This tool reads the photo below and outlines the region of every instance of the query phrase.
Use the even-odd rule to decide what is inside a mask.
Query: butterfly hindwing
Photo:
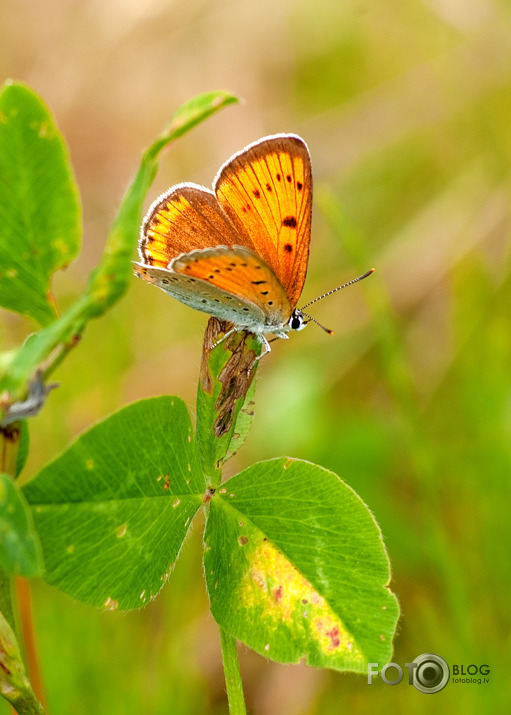
[[[306,143],[295,135],[283,134],[265,138],[248,147],[231,158],[220,170],[215,181],[214,190],[221,206],[239,232],[248,235],[255,251],[272,269],[287,293],[291,306],[295,307],[302,290],[307,270],[311,225],[312,197],[312,175],[310,158]]]
[[[204,281],[163,268],[154,266],[149,266],[139,263],[134,263],[134,270],[136,276],[156,286],[176,299],[190,307],[214,316],[222,320],[231,322],[240,328],[240,321],[245,317],[247,323],[260,325],[264,324],[265,316],[261,309],[243,298],[232,296],[216,286]]]
[[[284,289],[268,265],[252,252],[242,247],[214,247],[216,248],[194,251],[179,257],[172,262],[171,269],[177,273],[203,281],[222,290],[229,295],[241,297],[257,307],[264,315],[267,323],[287,322],[291,314],[291,308]]]
[[[271,270],[259,257],[243,247],[226,247],[218,246],[213,249],[196,250],[182,255],[173,260],[169,268],[135,264],[135,272],[137,276],[155,285],[190,307],[229,321],[239,326],[259,333],[263,326],[278,326],[286,323],[291,314],[291,307],[283,288]]]

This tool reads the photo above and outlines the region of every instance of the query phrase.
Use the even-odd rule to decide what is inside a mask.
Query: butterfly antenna
[[[330,335],[334,335],[334,331],[331,330],[327,328],[320,323],[315,318],[301,310],[300,311],[301,313],[308,318],[307,322],[311,321],[317,325],[327,333]]]
[[[375,269],[371,267],[371,269],[362,275],[338,287],[333,289],[311,301],[301,308],[300,309],[303,313],[303,308],[307,308],[314,303],[342,289],[360,281],[366,278],[373,273]],[[318,322],[316,320],[309,316],[313,322]],[[320,325],[327,332],[332,332]]]

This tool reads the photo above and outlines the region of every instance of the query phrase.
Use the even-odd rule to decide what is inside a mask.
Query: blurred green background
[[[255,424],[243,450],[227,467],[228,475],[260,459],[287,454],[332,468],[361,495],[380,522],[393,567],[392,587],[403,607],[393,660],[403,665],[425,651],[439,654],[452,664],[489,664],[490,684],[449,684],[439,695],[423,695],[404,682],[391,688],[379,680],[369,687],[366,677],[270,663],[241,646],[241,664],[249,711],[258,715],[299,715],[380,712],[505,712],[511,698],[506,660],[511,652],[509,530],[511,440],[510,219],[511,177],[511,6],[503,0],[280,0],[224,2],[148,0],[2,2],[0,30],[0,75],[26,81],[48,101],[68,141],[84,204],[84,245],[81,257],[54,280],[60,306],[69,305],[99,258],[113,214],[143,149],[183,101],[201,91],[225,88],[240,94],[246,103],[223,111],[178,142],[165,156],[149,199],[183,179],[209,185],[221,163],[247,143],[269,133],[289,131],[303,135],[311,150],[315,182],[314,226],[309,274],[301,302],[306,302],[374,265],[377,272],[368,280],[314,306],[314,316],[336,332],[331,338],[315,327],[276,344],[259,368]],[[33,587],[36,630],[51,715],[227,713],[217,628],[209,612],[201,570],[201,528],[197,522],[169,583],[155,603],[135,614],[99,613],[38,582]],[[31,450],[26,476],[32,475],[94,421],[135,399],[165,393],[181,395],[193,411],[205,317],[134,279],[129,293],[104,319],[91,323],[84,340],[56,373],[61,387],[51,394],[44,412],[31,422]],[[12,314],[0,314],[1,349],[17,346],[35,326]]]

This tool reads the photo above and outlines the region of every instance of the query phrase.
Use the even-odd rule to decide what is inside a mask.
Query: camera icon
[[[410,675],[410,683],[418,690],[423,693],[436,693],[443,689],[448,683],[450,676],[450,670],[446,661],[441,657],[435,654],[429,653],[423,653],[416,658],[411,663],[407,663]]]

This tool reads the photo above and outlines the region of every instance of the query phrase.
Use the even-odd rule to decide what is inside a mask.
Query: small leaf
[[[39,543],[34,527],[31,511],[23,495],[11,476],[0,472],[0,565],[6,574],[11,576],[16,574],[28,577],[39,575],[42,567]]]
[[[242,446],[251,428],[254,417],[256,383],[254,379],[250,385],[246,394],[243,402],[237,414],[235,425],[224,460],[224,462],[231,458]]]
[[[196,454],[189,414],[183,402],[177,398],[166,396],[139,401],[113,414],[80,436],[63,454],[44,468],[23,490],[33,507],[34,519],[41,541],[46,567],[45,580],[76,598],[109,609],[128,609],[140,607],[156,596],[172,570],[193,517],[202,503],[205,485]]]
[[[283,663],[296,663],[303,659],[311,666],[366,672],[368,662],[386,663],[390,658],[398,611],[397,601],[388,588],[390,576],[389,564],[379,529],[370,512],[357,495],[333,473],[310,463],[289,459],[276,459],[254,465],[222,484],[210,500],[205,542],[204,565],[212,612],[217,622],[231,634],[264,656]]]
[[[230,324],[211,317],[205,332],[201,365],[201,372],[197,396],[197,445],[200,453],[204,472],[210,477],[212,486],[220,482],[222,463],[231,456],[242,444],[252,423],[255,386],[254,378],[257,367],[257,358],[261,350],[261,344],[254,335],[241,330],[228,335]]]
[[[40,365],[51,353],[55,354],[58,349],[63,351],[74,344],[74,336],[79,335],[84,328],[88,308],[86,299],[82,297],[57,319],[44,328],[28,336],[24,343],[17,350],[9,352],[0,372],[0,394],[4,393],[8,394],[10,399],[6,409],[4,405],[0,405],[0,411],[3,406],[4,416],[8,416],[9,404],[26,399],[30,389],[30,380],[35,376]]]
[[[238,103],[240,99],[229,91],[216,90],[199,94],[187,101],[176,110],[169,124],[147,152],[151,154],[157,153],[170,141],[177,139],[203,121],[222,109],[232,104]]]
[[[81,231],[81,212],[78,192],[65,143],[48,108],[34,92],[23,84],[10,82],[4,85],[0,95],[0,306],[32,317],[44,325],[55,318],[55,311],[48,297],[51,274],[71,262],[79,250]]]

